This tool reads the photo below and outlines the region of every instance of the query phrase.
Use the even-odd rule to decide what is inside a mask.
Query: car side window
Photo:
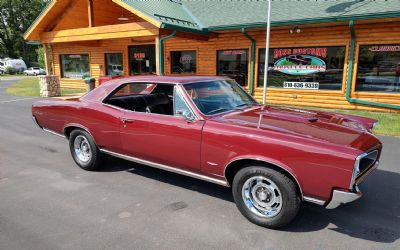
[[[127,83],[121,87],[110,96],[105,99],[104,103],[118,107],[129,111],[151,113],[163,115],[173,115],[173,90],[174,86],[170,84],[142,83]]]
[[[192,111],[191,110],[188,106],[183,97],[181,92],[175,86],[174,91],[174,115],[177,116],[181,116],[189,118],[193,118],[195,117]]]

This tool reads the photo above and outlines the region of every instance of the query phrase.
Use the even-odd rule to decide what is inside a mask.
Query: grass
[[[39,87],[38,78],[34,77],[27,77],[25,78],[20,80],[13,85],[9,87],[6,91],[8,94],[16,96],[24,96],[35,97],[39,97]],[[85,92],[85,90],[81,89],[75,89],[61,88],[61,95],[68,95],[77,94]]]
[[[21,74],[16,74],[12,75],[8,74],[0,74],[0,78],[8,78],[21,77],[25,77],[25,75]]]
[[[351,110],[329,109],[317,108],[307,107],[300,107],[306,109],[320,110],[330,112],[361,116],[370,118],[375,119],[379,121],[378,125],[374,129],[375,134],[390,136],[400,136],[400,113],[393,113],[379,112],[359,110]]]

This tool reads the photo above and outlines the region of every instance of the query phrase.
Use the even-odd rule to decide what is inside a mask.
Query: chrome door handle
[[[133,123],[135,120],[134,119],[122,118],[121,119],[122,123],[126,124],[127,123]]]

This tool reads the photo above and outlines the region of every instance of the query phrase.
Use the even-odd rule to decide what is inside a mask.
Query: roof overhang
[[[272,22],[270,26],[275,27],[295,25],[300,25],[311,24],[324,23],[347,22],[351,20],[355,21],[358,20],[382,19],[385,18],[396,18],[400,17],[400,12],[387,12],[385,13],[376,14],[360,15],[346,16],[342,16],[327,18],[323,18],[303,19],[286,21]],[[260,23],[250,23],[230,25],[225,25],[208,27],[208,31],[229,30],[245,28],[264,28],[267,26],[265,21]]]

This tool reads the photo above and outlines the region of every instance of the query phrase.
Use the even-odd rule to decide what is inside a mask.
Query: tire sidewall
[[[292,180],[280,172],[274,170],[269,168],[258,166],[247,166],[239,171],[235,176],[232,187],[234,200],[239,210],[247,219],[256,224],[264,227],[273,228],[277,228],[285,225],[294,219],[300,207],[300,198],[295,185]],[[245,204],[242,197],[242,189],[245,182],[250,178],[256,176],[262,176],[267,178],[274,182],[280,190],[282,198],[282,207],[279,213],[272,217],[262,217],[255,214],[251,211],[248,208]]]
[[[93,139],[89,133],[85,131],[80,129],[76,129],[70,134],[69,141],[70,151],[73,159],[78,166],[85,170],[86,170],[90,171],[95,169],[96,165],[97,158],[99,157],[99,152],[98,148]],[[90,160],[88,162],[84,162],[79,159],[75,152],[74,147],[74,143],[75,139],[77,136],[81,136],[85,137],[88,142],[90,146],[92,155]]]

